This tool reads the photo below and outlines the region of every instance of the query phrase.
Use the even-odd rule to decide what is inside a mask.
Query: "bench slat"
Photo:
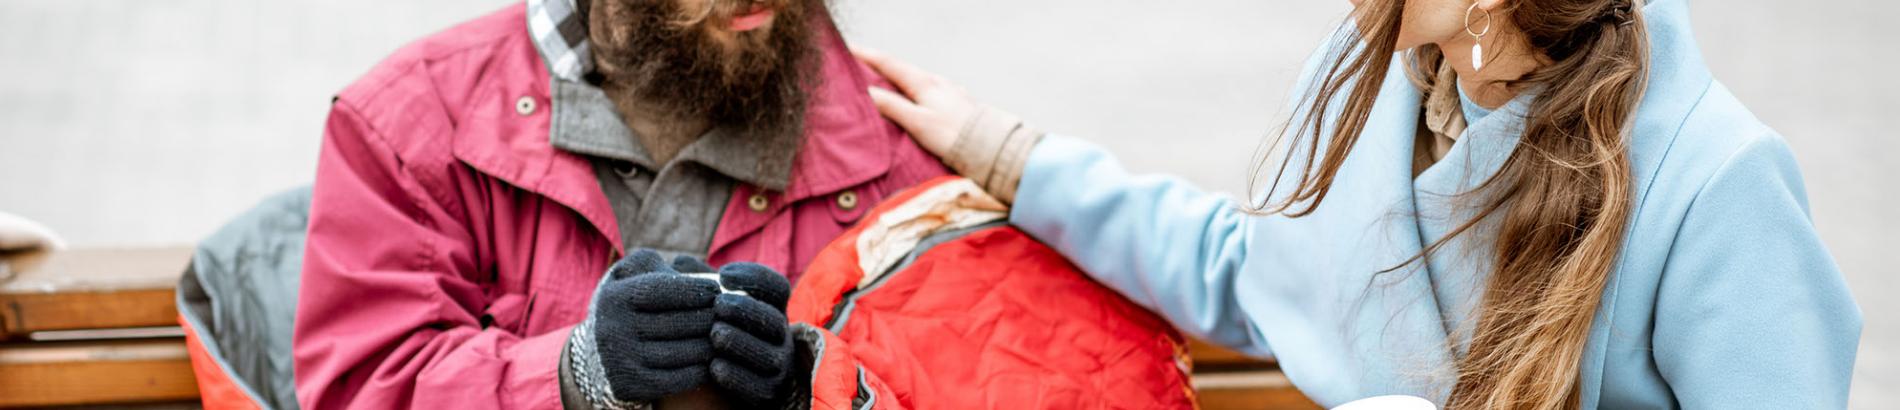
[[[178,315],[174,302],[174,288],[193,251],[189,247],[139,249],[79,249],[54,253],[34,269],[23,272],[0,286],[0,339],[21,338],[30,332],[138,327],[175,326]]]
[[[1189,338],[1189,351],[1192,359],[1197,368],[1204,366],[1219,367],[1254,367],[1261,368],[1274,366],[1274,362],[1256,359],[1194,338]]]
[[[169,289],[114,292],[86,292],[39,294],[0,294],[0,327],[8,337],[21,338],[32,332],[47,331],[177,326],[178,313],[174,301],[174,292]]]
[[[44,406],[177,401],[197,398],[199,393],[182,338],[162,339],[97,342],[28,343],[0,344],[0,407]]]
[[[1207,389],[1197,390],[1200,410],[1324,410],[1291,386],[1282,388]]]
[[[1323,409],[1300,393],[1278,368],[1276,362],[1257,359],[1195,339],[1189,338],[1189,350],[1195,371],[1192,381],[1202,410],[1300,410]]]

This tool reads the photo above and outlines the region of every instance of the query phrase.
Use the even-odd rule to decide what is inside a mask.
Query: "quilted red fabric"
[[[1194,404],[1184,340],[1164,320],[1087,277],[1058,253],[1011,227],[1002,226],[974,231],[925,250],[915,261],[857,295],[854,303],[840,310],[865,274],[859,268],[856,242],[865,227],[859,225],[822,250],[793,294],[790,320],[827,328],[836,317],[846,318],[836,333],[858,364],[885,383],[900,406],[911,409],[1125,409],[1192,408]],[[870,221],[927,189],[955,178],[934,179],[885,201],[864,221]]]

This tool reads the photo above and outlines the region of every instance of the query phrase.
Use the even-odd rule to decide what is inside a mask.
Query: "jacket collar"
[[[554,117],[550,126],[550,144],[569,152],[629,162],[650,170],[660,170],[667,165],[656,162],[626,123],[602,89],[589,84],[557,77],[552,80],[553,96],[551,103]],[[673,160],[698,163],[743,183],[782,190],[787,187],[793,163],[804,135],[792,133],[769,135],[735,126],[723,125],[712,129],[683,148]]]
[[[782,190],[741,185],[738,193],[761,193],[775,198],[771,210],[740,218],[729,208],[716,236],[714,250],[736,237],[763,227],[785,204],[863,184],[885,174],[890,169],[901,131],[880,116],[865,90],[880,79],[855,59],[846,47],[826,11],[819,13],[818,43],[822,51],[819,83],[808,90],[806,131],[792,162],[789,181]],[[617,249],[622,249],[618,224],[587,159],[581,155],[554,148],[549,139],[552,116],[545,109],[528,115],[516,115],[519,94],[543,104],[551,99],[553,76],[540,48],[545,45],[532,27],[537,14],[529,12],[523,22],[524,40],[534,46],[523,48],[513,57],[534,63],[507,66],[533,72],[488,77],[505,81],[524,77],[539,79],[539,84],[489,84],[482,87],[500,90],[492,98],[503,100],[485,108],[505,107],[508,112],[474,116],[478,119],[507,122],[503,127],[458,127],[452,149],[455,156],[474,169],[563,204],[587,219]]]

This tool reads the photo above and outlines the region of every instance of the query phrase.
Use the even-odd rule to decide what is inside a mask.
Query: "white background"
[[[268,194],[309,182],[330,96],[403,43],[511,3],[503,0],[0,0],[0,209],[44,222],[79,247],[187,245]],[[849,40],[880,48],[957,80],[986,102],[1014,111],[1045,129],[1093,139],[1113,149],[1135,170],[1180,174],[1212,190],[1243,193],[1245,170],[1258,143],[1275,125],[1300,61],[1349,8],[1342,0],[1270,1],[989,0],[905,1],[838,0],[835,8]],[[1843,268],[1867,318],[1851,407],[1869,409],[1900,407],[1900,305],[1893,258],[1900,249],[1900,137],[1890,129],[1900,115],[1900,81],[1895,80],[1900,2],[1877,0],[1810,1],[1725,0],[1694,3],[1695,29],[1713,72],[1763,120],[1786,136],[1804,167],[1816,225]]]

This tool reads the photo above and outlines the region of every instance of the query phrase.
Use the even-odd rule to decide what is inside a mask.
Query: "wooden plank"
[[[21,272],[9,282],[0,285],[0,294],[95,292],[164,289],[172,289],[189,262],[193,249],[189,247],[159,247],[155,248],[119,248],[77,249],[55,252],[37,267]]]
[[[21,337],[30,332],[136,327],[175,326],[178,313],[174,301],[174,288],[189,260],[193,249],[186,247],[138,249],[82,249],[54,253],[35,269],[23,272],[5,284],[0,284],[0,339]]]
[[[45,331],[171,326],[176,326],[178,315],[174,301],[174,293],[171,289],[116,292],[89,292],[38,294],[20,294],[0,295],[0,325],[8,335],[19,337],[32,332]]]
[[[1272,361],[1257,359],[1195,339],[1189,339],[1190,355],[1196,371],[1192,379],[1201,410],[1300,410],[1323,409],[1297,390]]]
[[[58,406],[57,410],[203,410],[204,406],[201,400],[193,400],[146,403],[126,403],[95,405],[67,406]]]
[[[1196,373],[1193,380],[1201,410],[1302,410],[1322,409],[1299,392],[1283,374],[1277,370],[1260,371],[1205,373]]]
[[[1308,399],[1297,390],[1288,388],[1284,389],[1233,389],[1201,390],[1197,391],[1200,410],[1324,410],[1322,407]]]
[[[1194,338],[1189,338],[1189,350],[1191,359],[1197,368],[1206,367],[1247,367],[1262,368],[1274,366],[1273,362],[1256,359]]]
[[[47,406],[178,401],[196,398],[199,393],[182,338],[164,339],[97,342],[21,343],[0,345],[0,407]]]
[[[1193,374],[1192,385],[1197,390],[1235,390],[1258,389],[1291,389],[1295,386],[1278,370],[1262,370],[1260,371],[1200,373]]]

